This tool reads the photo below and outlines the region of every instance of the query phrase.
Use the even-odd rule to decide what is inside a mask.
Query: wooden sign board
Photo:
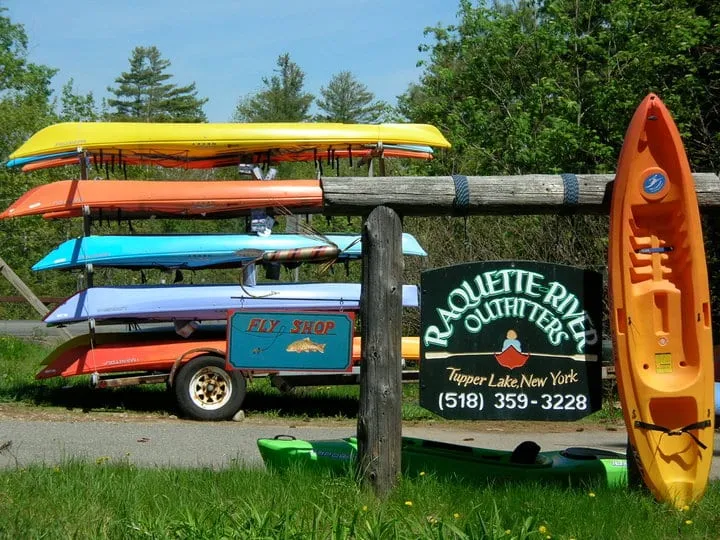
[[[602,394],[601,363],[602,341],[602,277],[599,273],[563,265],[525,261],[492,261],[456,265],[423,272],[421,278],[420,405],[446,418],[496,420],[576,420],[600,409]]]
[[[242,369],[262,371],[350,371],[352,367],[352,345],[354,322],[354,314],[347,312],[308,312],[248,311],[238,310],[230,314],[228,321],[228,344],[227,369]]]

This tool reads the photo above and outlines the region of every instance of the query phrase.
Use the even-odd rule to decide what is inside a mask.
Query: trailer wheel
[[[173,389],[178,406],[184,415],[197,420],[223,420],[231,418],[240,408],[246,394],[246,382],[240,371],[225,371],[225,359],[216,356],[206,355],[195,358],[181,367],[174,381]]]

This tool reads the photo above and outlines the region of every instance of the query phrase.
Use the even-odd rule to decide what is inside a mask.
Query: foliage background
[[[720,144],[718,99],[720,92],[720,6],[708,0],[615,0],[611,2],[582,2],[578,0],[539,0],[487,3],[459,0],[457,25],[427,28],[422,77],[399,98],[391,113],[383,103],[384,117],[431,123],[439,127],[454,147],[429,163],[392,163],[387,174],[486,175],[536,173],[600,173],[614,170],[628,120],[646,93],[656,92],[670,108],[681,131],[694,172],[715,172]],[[407,282],[418,282],[420,270],[465,261],[513,258],[561,262],[606,271],[607,216],[552,215],[548,216],[479,216],[466,219],[446,217],[404,219],[405,230],[414,234],[430,254],[427,260],[406,259]],[[87,107],[90,96],[74,96],[71,86],[63,96],[61,112],[48,86],[55,70],[27,63],[25,31],[0,13],[0,160],[38,129],[60,119],[102,119],[104,111]],[[44,222],[40,217],[0,222],[0,256],[40,295],[67,296],[77,288],[77,276],[59,273],[31,274],[30,266],[59,242],[82,233],[79,221]],[[302,70],[286,54],[279,57],[277,75],[265,78],[266,90],[240,99],[237,118],[264,120],[250,104],[262,104],[269,115],[285,109],[283,119],[308,118],[308,95],[302,88]],[[0,199],[6,206],[34,185],[78,174],[71,168],[28,174],[0,170]],[[245,230],[244,220],[220,221],[157,221],[132,223],[137,232],[228,232]],[[717,294],[719,285],[712,278],[720,264],[718,216],[705,215],[704,222],[712,292]],[[238,178],[235,170],[218,170],[195,173],[131,167],[128,174],[137,178],[183,177]],[[315,217],[311,225],[323,231],[360,231],[361,221]],[[343,269],[320,276],[313,267],[302,268],[300,279],[359,280],[360,270],[356,263],[347,277]],[[314,178],[316,171],[310,164],[285,164],[279,167],[279,178]],[[207,272],[184,277],[186,281],[237,281],[238,272]],[[139,279],[137,273],[107,271],[97,276],[97,283],[124,283]],[[36,317],[24,304],[0,305],[1,318]],[[326,165],[323,174],[360,174],[344,162],[336,172]],[[0,279],[0,296],[15,294],[6,281]],[[119,229],[106,225],[95,232],[106,234]],[[714,321],[720,321],[717,301],[713,306]],[[168,278],[148,271],[148,280]],[[373,107],[372,97],[358,108]],[[332,119],[332,111],[324,111],[323,119]]]

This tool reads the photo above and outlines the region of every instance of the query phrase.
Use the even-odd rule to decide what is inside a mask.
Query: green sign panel
[[[421,322],[420,405],[446,418],[458,419],[549,420],[577,420],[601,408],[602,277],[599,273],[569,266],[527,261],[492,261],[456,265],[423,272],[421,278]]]

